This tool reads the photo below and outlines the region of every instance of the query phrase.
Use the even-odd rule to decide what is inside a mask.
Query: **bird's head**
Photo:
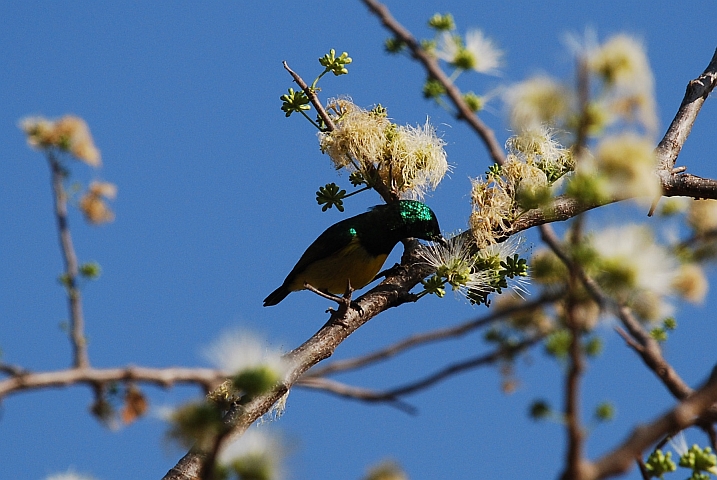
[[[389,206],[397,209],[396,215],[400,218],[401,232],[405,237],[413,237],[425,240],[434,241],[442,244],[446,241],[441,234],[437,218],[432,210],[422,202],[410,200],[402,200]]]

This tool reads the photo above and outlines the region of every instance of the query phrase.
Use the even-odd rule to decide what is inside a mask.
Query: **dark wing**
[[[348,245],[357,233],[355,227],[357,218],[367,214],[363,214],[339,222],[331,226],[322,233],[306,250],[302,255],[295,266],[287,276],[283,284],[285,286],[289,285],[295,278],[299,274],[314,262],[328,257],[339,251]]]
[[[277,304],[283,300],[291,291],[289,287],[296,277],[310,265],[315,262],[328,257],[346,247],[357,233],[353,226],[355,217],[336,223],[323,232],[306,250],[284,281],[282,285],[266,297],[263,304],[265,306],[272,306]]]

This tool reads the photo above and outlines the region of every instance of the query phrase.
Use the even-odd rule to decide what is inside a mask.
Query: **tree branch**
[[[413,35],[394,18],[386,6],[375,0],[362,0],[373,14],[377,16],[385,27],[398,39],[406,45],[411,52],[412,57],[421,63],[430,77],[438,81],[445,89],[448,96],[458,111],[456,117],[467,122],[470,127],[479,135],[487,149],[489,154],[494,162],[502,165],[505,160],[505,153],[498,143],[493,131],[478,118],[465,102],[460,91],[451,81],[438,64],[437,60],[423,49]]]
[[[690,133],[693,125],[704,102],[717,84],[717,48],[709,64],[701,75],[688,83],[683,100],[672,122],[656,150],[660,164],[660,169],[666,173],[672,171],[683,145]]]
[[[214,388],[226,378],[225,373],[216,369],[171,367],[167,368],[154,368],[127,366],[128,367],[101,369],[87,367],[55,371],[37,372],[31,372],[22,370],[16,371],[10,377],[0,381],[0,400],[12,394],[29,390],[56,387],[65,387],[77,384],[87,384],[92,386],[114,382],[141,382],[153,384],[163,387],[168,387],[178,383],[202,385],[207,391]]]
[[[63,184],[65,172],[54,152],[51,149],[48,153],[48,160],[50,165],[54,204],[60,244],[65,268],[65,272],[63,276],[63,283],[67,291],[69,311],[69,334],[73,350],[73,367],[78,368],[85,368],[89,366],[89,362],[86,345],[86,339],[84,333],[84,322],[81,299],[81,293],[77,285],[78,269],[78,264],[69,227],[67,215],[67,197]]]
[[[510,347],[499,348],[489,353],[467,359],[447,366],[423,378],[389,390],[379,392],[348,386],[324,378],[304,377],[297,382],[295,386],[318,389],[349,398],[370,402],[394,402],[399,397],[417,392],[465,371],[496,362],[501,359],[511,356],[532,346],[544,338],[544,335],[539,334],[522,341]]]
[[[282,61],[283,65],[297,84],[306,94],[312,104],[316,109],[318,113],[326,125],[327,131],[331,131],[335,130],[335,125],[330,116],[321,103],[315,91],[295,72],[289,67],[286,61]],[[398,200],[398,195],[395,194],[386,186],[376,170],[374,166],[367,166],[367,173],[369,177],[373,179],[373,184],[370,186],[388,203]]]
[[[644,452],[663,437],[674,432],[680,431],[699,422],[717,400],[717,381],[711,380],[688,398],[650,424],[635,428],[627,440],[617,448],[595,462],[583,461],[577,480],[595,480],[617,475],[629,471],[636,458],[641,457]]]
[[[641,357],[643,361],[663,383],[678,400],[684,400],[693,391],[681,378],[668,362],[663,357],[659,343],[650,336],[642,327],[639,321],[633,316],[631,311],[628,307],[618,304],[605,294],[597,283],[585,273],[583,269],[572,261],[564,251],[556,234],[549,226],[545,225],[541,227],[541,238],[571,270],[574,269],[580,281],[595,301],[603,308],[609,308],[620,320],[630,334],[641,348],[635,350]],[[631,341],[627,344],[632,346]]]
[[[409,414],[413,415],[417,413],[417,409],[413,406],[393,396],[388,392],[382,392],[349,385],[332,379],[305,376],[300,379],[295,386],[310,389],[314,389],[333,394],[340,397],[372,403],[385,402]]]
[[[384,348],[359,357],[336,361],[309,371],[302,378],[313,378],[322,377],[335,373],[358,369],[380,361],[386,360],[409,349],[448,339],[460,337],[504,317],[521,312],[531,311],[547,303],[553,302],[562,296],[562,292],[545,292],[535,300],[514,305],[494,311],[481,318],[477,319],[454,326],[422,333],[411,336]]]

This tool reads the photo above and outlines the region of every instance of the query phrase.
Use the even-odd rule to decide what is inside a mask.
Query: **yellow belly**
[[[340,295],[346,291],[347,283],[350,279],[352,288],[359,289],[365,286],[373,280],[385,262],[387,255],[372,256],[355,239],[342,250],[331,256],[313,263],[302,272],[290,285],[290,290],[294,291],[303,289],[305,282],[320,290]]]

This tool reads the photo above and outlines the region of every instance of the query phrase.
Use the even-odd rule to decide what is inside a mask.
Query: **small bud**
[[[536,421],[544,419],[548,417],[552,414],[552,410],[548,402],[544,400],[535,400],[531,405],[529,410],[529,414],[530,418]]]
[[[281,378],[278,373],[266,365],[262,365],[257,367],[244,370],[235,375],[232,379],[233,385],[236,389],[242,392],[250,398],[263,394],[273,388]]]
[[[449,13],[442,15],[440,13],[436,13],[428,20],[428,26],[433,29],[439,31],[449,31],[455,29],[455,24],[453,16]]]
[[[596,407],[595,414],[595,418],[599,421],[609,421],[613,419],[615,415],[615,408],[611,403],[607,402],[603,402]]]
[[[100,276],[101,272],[101,266],[96,262],[87,262],[89,263],[82,264],[79,268],[79,273],[86,278],[94,280]]]

